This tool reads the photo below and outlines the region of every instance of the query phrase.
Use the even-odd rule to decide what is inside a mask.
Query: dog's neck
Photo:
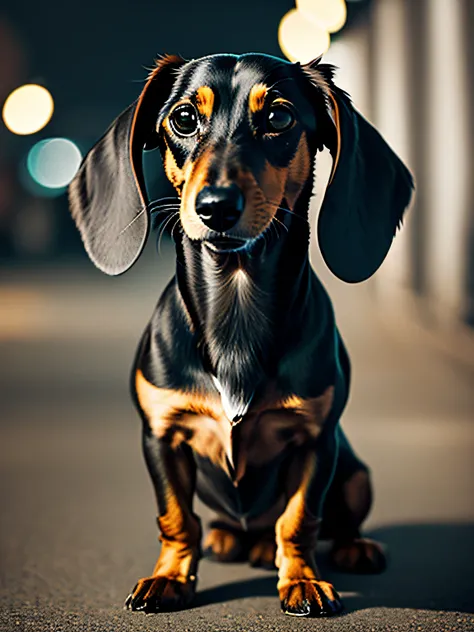
[[[289,230],[258,241],[248,250],[228,253],[216,252],[208,244],[192,242],[184,235],[178,246],[178,285],[202,347],[205,368],[212,374],[229,418],[236,421],[245,414],[255,392],[264,379],[276,371],[282,346],[288,337],[288,328],[297,326],[301,308],[301,295],[308,283],[309,261],[308,257],[309,227],[299,218],[292,223],[291,218],[286,220]]]

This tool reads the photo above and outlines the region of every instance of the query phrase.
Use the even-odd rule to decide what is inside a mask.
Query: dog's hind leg
[[[249,550],[247,534],[239,527],[234,526],[225,521],[225,517],[210,523],[210,529],[205,539],[203,548],[205,557],[213,561],[228,563],[244,561],[248,559]]]
[[[254,535],[248,557],[251,566],[257,568],[262,568],[268,570],[273,570],[277,568],[275,562],[277,547],[275,537],[275,527],[262,530],[262,531]]]
[[[210,530],[205,540],[204,549],[204,556],[213,561],[227,563],[248,561],[252,567],[274,570],[276,569],[275,560],[276,553],[275,530],[274,525],[259,530],[244,531],[240,528],[232,526],[221,520],[217,520],[210,523]]]
[[[262,528],[255,528],[245,531],[235,523],[231,524],[222,516],[217,520],[213,520],[210,524],[210,529],[204,544],[204,556],[212,561],[227,563],[248,561],[251,566],[271,570],[276,570],[275,559],[276,552],[275,531],[275,524]]]
[[[343,431],[339,427],[339,450],[338,461],[334,477],[326,498],[322,528],[320,538],[334,540],[330,556],[333,564],[340,570],[357,573],[380,573],[386,568],[386,558],[381,545],[374,541],[361,537],[360,526],[369,513],[372,501],[372,489],[369,471],[367,467],[354,453]]]

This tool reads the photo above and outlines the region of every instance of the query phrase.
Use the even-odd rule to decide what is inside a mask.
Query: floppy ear
[[[318,241],[324,260],[333,273],[345,282],[358,282],[367,279],[378,269],[387,254],[396,231],[401,224],[404,212],[410,201],[413,188],[413,180],[409,171],[373,126],[353,108],[349,96],[332,82],[333,66],[319,64],[319,59],[302,67],[313,86],[325,100],[329,115],[323,127],[333,127],[323,140],[333,156],[333,168],[318,220]]]
[[[72,215],[80,232],[87,252],[96,266],[108,274],[117,275],[126,271],[134,264],[143,249],[149,230],[148,202],[142,165],[142,152],[145,145],[154,134],[155,123],[159,112],[170,94],[175,79],[174,72],[185,62],[178,56],[166,56],[158,61],[137,101],[127,108],[114,122],[105,134],[87,154],[78,172],[69,187],[69,199]]]

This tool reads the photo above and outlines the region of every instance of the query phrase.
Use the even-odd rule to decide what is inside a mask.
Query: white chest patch
[[[236,422],[240,420],[247,412],[251,402],[252,397],[250,397],[249,401],[239,406],[234,405],[231,401],[226,392],[224,388],[216,376],[212,376],[215,385],[220,395],[223,408],[226,415],[231,422]]]

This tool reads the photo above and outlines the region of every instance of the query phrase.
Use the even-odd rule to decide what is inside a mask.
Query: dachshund
[[[331,559],[340,570],[367,573],[383,571],[386,563],[382,546],[360,536],[360,526],[372,506],[369,469],[353,451],[339,423],[349,393],[350,360],[336,325],[330,298],[309,263],[310,226],[308,216],[317,152],[327,147],[334,162],[318,220],[318,241],[325,263],[337,277],[352,284],[371,277],[385,258],[411,198],[413,183],[410,173],[374,127],[355,110],[348,94],[334,84],[334,68],[318,59],[306,64],[292,63],[265,54],[217,54],[190,61],[171,55],[158,59],[138,99],[121,114],[85,158],[69,189],[70,209],[92,262],[109,276],[123,273],[135,263],[145,245],[155,204],[150,199],[143,164],[144,150],[158,149],[163,178],[175,196],[157,202],[175,221],[176,273],[163,292],[139,344],[131,379],[132,395],[143,424],[143,452],[156,495],[161,548],[152,576],[140,579],[125,603],[128,609],[150,613],[186,608],[195,596],[199,558],[203,556],[201,521],[193,510],[194,493],[217,514],[204,546],[208,555],[219,561],[249,560],[252,565],[278,569],[278,592],[283,613],[296,616],[330,616],[342,611],[342,602],[333,585],[321,579],[315,560],[317,537],[332,539]]]

